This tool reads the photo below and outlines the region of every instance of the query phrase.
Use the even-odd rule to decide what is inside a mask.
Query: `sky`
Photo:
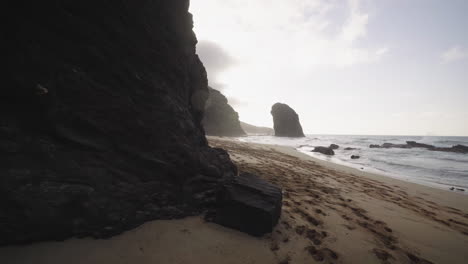
[[[254,125],[272,127],[271,106],[277,102],[286,103],[298,113],[305,133],[310,134],[404,135],[468,136],[468,15],[468,1],[464,0],[224,0],[191,0],[190,12],[194,15],[194,30],[198,38],[197,51],[207,70],[210,85],[227,96],[230,103],[239,114],[240,120]]]

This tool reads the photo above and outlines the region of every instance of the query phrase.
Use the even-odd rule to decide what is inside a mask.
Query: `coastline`
[[[251,172],[283,188],[283,209],[280,221],[273,233],[257,238],[204,221],[200,216],[176,220],[156,220],[107,240],[73,239],[61,242],[46,242],[23,246],[0,247],[0,262],[9,264],[26,263],[117,263],[270,263],[465,263],[468,256],[468,197],[464,195],[363,171],[342,165],[320,160],[300,152],[291,147],[246,143],[227,138],[208,137],[211,146],[225,148],[240,170]]]

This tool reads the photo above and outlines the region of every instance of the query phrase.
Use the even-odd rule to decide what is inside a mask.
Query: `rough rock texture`
[[[206,103],[205,115],[202,122],[205,129],[207,135],[220,136],[233,136],[233,137],[246,135],[240,124],[239,117],[238,113],[229,105],[226,97],[220,92],[214,89],[209,88],[209,97]]]
[[[335,154],[332,148],[328,147],[318,146],[320,147],[316,147],[310,152],[316,152],[321,153],[327,155],[335,155]]]
[[[247,134],[266,135],[274,135],[274,131],[272,128],[266,127],[260,127],[249,124],[241,121],[240,123],[242,128]]]
[[[272,106],[271,113],[273,117],[275,136],[282,137],[303,137],[305,136],[303,132],[302,127],[299,120],[298,114],[291,108],[287,104],[277,103]]]
[[[249,173],[242,173],[237,177],[226,184],[218,199],[221,205],[219,210],[217,210],[213,220],[216,223],[242,231],[255,236],[260,236],[271,231],[278,221],[281,213],[282,195],[281,189]]]
[[[2,58],[5,66],[0,97],[0,228],[0,245],[90,235],[101,237],[116,234],[151,219],[172,218],[195,214],[214,204],[219,181],[235,177],[236,169],[225,151],[208,147],[201,124],[205,101],[208,96],[206,71],[195,53],[196,39],[192,30],[192,17],[188,12],[189,0],[91,1],[16,1],[10,0],[2,5],[6,29],[2,31],[2,43],[6,52]]]

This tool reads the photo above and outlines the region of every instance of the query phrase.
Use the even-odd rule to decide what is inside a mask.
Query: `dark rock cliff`
[[[229,136],[233,137],[240,136],[244,136],[245,134],[244,130],[241,127],[238,113],[229,105],[226,97],[220,92],[214,89],[209,88],[209,97],[206,103],[205,113],[204,118],[202,122],[205,129],[207,135],[218,136]]]
[[[300,123],[298,114],[290,107],[287,104],[277,103],[272,106],[271,113],[273,117],[275,136],[282,137],[303,137],[305,136],[303,132],[302,127]]]
[[[151,219],[172,218],[200,213],[214,202],[216,189],[220,180],[233,178],[237,171],[224,150],[208,148],[201,123],[205,101],[208,96],[206,71],[195,53],[196,38],[192,30],[192,17],[188,12],[189,0],[142,0],[20,1],[9,0],[1,6],[7,30],[2,32],[4,73],[1,90],[0,107],[0,245],[90,235],[101,237],[116,234]]]

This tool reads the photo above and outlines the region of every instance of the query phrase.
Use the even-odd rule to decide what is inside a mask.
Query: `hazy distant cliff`
[[[93,1],[18,1],[8,0],[2,8],[7,16],[2,41],[7,52],[3,58],[6,67],[2,80],[0,105],[0,244],[48,239],[59,239],[75,235],[107,236],[135,226],[149,219],[178,217],[198,213],[214,202],[216,185],[221,178],[233,177],[237,171],[225,151],[208,148],[201,123],[205,102],[208,96],[206,71],[195,53],[196,38],[192,30],[192,17],[188,12],[189,0]]]
[[[251,134],[259,134],[270,135],[274,135],[274,129],[267,127],[260,127],[256,126],[243,122],[241,122],[241,126],[246,133]]]
[[[220,92],[214,89],[209,88],[209,97],[206,103],[205,113],[204,118],[202,122],[205,129],[207,135],[220,136],[242,136],[246,134],[242,128],[239,120],[239,116],[237,112],[229,105],[226,97]]]

